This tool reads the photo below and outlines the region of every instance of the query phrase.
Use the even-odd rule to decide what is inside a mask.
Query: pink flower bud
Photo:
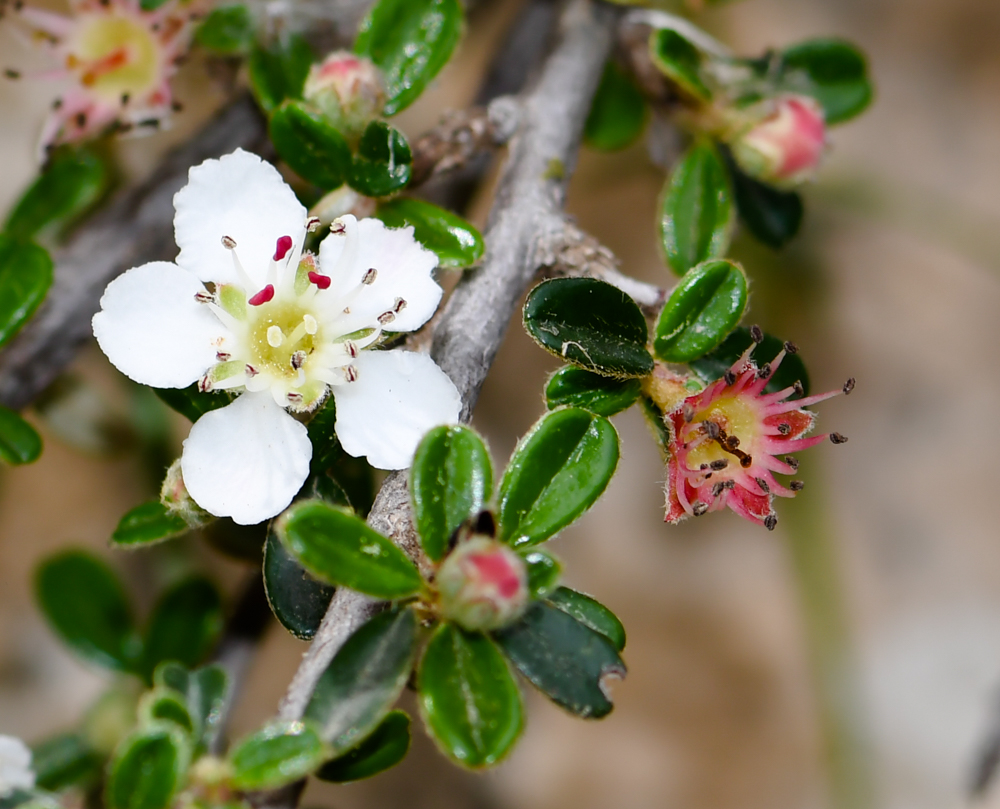
[[[823,109],[815,100],[807,96],[785,95],[761,106],[766,115],[736,137],[731,144],[734,157],[744,171],[763,182],[780,187],[793,187],[814,177],[825,149],[825,125]]]
[[[328,55],[323,61],[312,66],[304,86],[303,97],[320,109],[349,140],[356,140],[369,122],[380,114],[385,102],[381,76],[377,68],[368,60],[345,51],[337,51]]]
[[[480,535],[460,544],[445,560],[439,569],[436,580],[443,616],[470,631],[487,631],[508,625],[521,616],[528,603],[529,597],[526,567],[521,557],[504,544]]]
[[[184,482],[181,467],[181,460],[177,459],[168,469],[161,488],[160,501],[170,512],[179,516],[192,528],[202,527],[212,521],[213,517],[196,503],[189,494]]]

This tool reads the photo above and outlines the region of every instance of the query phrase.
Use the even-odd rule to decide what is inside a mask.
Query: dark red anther
[[[253,306],[259,306],[272,300],[275,293],[273,285],[269,284],[257,293],[248,299],[248,303]]]
[[[287,235],[278,238],[276,245],[276,250],[273,259],[275,261],[281,261],[288,253],[291,250],[293,242],[291,237]]]
[[[309,281],[317,286],[320,290],[324,290],[330,287],[332,279],[319,273],[310,271],[308,274]]]

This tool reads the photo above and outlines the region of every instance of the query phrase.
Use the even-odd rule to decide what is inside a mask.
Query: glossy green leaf
[[[337,754],[353,749],[375,729],[399,697],[411,674],[416,650],[418,622],[414,611],[408,608],[398,611],[387,611],[373,617],[352,634],[320,677],[305,712],[305,718],[314,722],[321,736]]]
[[[474,226],[458,215],[423,200],[407,197],[380,202],[374,215],[391,228],[413,226],[415,239],[438,256],[440,268],[457,269],[474,265],[482,256],[485,246],[482,236]]]
[[[7,218],[4,229],[13,238],[26,241],[51,224],[72,221],[92,207],[108,189],[111,183],[111,169],[107,162],[90,149],[73,147],[60,147],[52,153],[39,176],[21,197]]]
[[[35,585],[37,601],[49,624],[68,646],[87,660],[112,669],[131,670],[134,666],[141,644],[135,629],[129,602],[118,577],[104,562],[84,551],[69,550],[46,559],[37,571]]]
[[[402,761],[409,749],[411,739],[409,715],[398,710],[389,713],[366,739],[343,755],[323,765],[316,774],[319,779],[330,782],[343,783],[369,778],[394,766]]]
[[[725,260],[710,260],[699,265],[687,273],[670,295],[658,320],[654,349],[657,357],[667,362],[686,363],[706,354],[720,344],[741,320],[747,306],[748,292],[745,274],[738,264]]]
[[[564,360],[587,370],[613,377],[639,377],[652,372],[653,361],[647,349],[648,329],[642,312],[627,294],[605,282],[587,278],[560,278],[543,281],[529,293],[523,311],[523,321],[528,332],[539,345]]]
[[[546,600],[554,606],[572,616],[581,623],[608,638],[619,653],[626,646],[626,634],[624,626],[613,612],[590,596],[565,587],[560,587],[546,596]]]
[[[645,126],[647,115],[646,103],[640,90],[629,76],[612,61],[607,61],[584,128],[584,138],[587,145],[600,150],[611,151],[623,149],[635,141],[641,134]]]
[[[65,733],[45,740],[33,746],[31,765],[36,777],[36,787],[55,792],[72,786],[89,787],[99,782],[104,763],[103,757],[78,733]]]
[[[35,244],[19,242],[9,235],[0,234],[0,347],[8,342],[32,316],[44,299],[53,280],[53,262],[47,251]]]
[[[371,121],[362,135],[350,171],[349,182],[352,188],[369,197],[384,197],[406,186],[411,175],[412,153],[404,134],[382,121]]]
[[[865,56],[849,42],[832,38],[819,38],[800,43],[787,49],[782,53],[780,86],[785,90],[803,92],[815,98],[823,108],[827,124],[832,125],[844,122],[858,115],[868,107],[873,97],[873,89],[869,76]]]
[[[233,56],[247,53],[254,43],[255,29],[253,18],[247,6],[239,4],[216,7],[210,12],[195,32],[195,41],[202,47],[215,54],[223,56]]]
[[[154,670],[160,663],[170,660],[192,667],[202,662],[213,649],[221,633],[223,625],[223,615],[221,597],[212,582],[204,578],[194,577],[183,581],[173,587],[162,596],[154,607],[146,634],[144,672],[151,678]]]
[[[105,790],[105,803],[108,809],[166,809],[171,805],[177,791],[182,785],[189,758],[187,744],[181,732],[173,725],[164,723],[147,727],[130,735],[119,744],[109,769],[109,775]]]
[[[597,374],[571,366],[565,366],[554,374],[549,380],[545,389],[546,403],[549,410],[564,406],[569,406],[581,408],[602,416],[610,416],[625,410],[635,402],[641,391],[641,381],[637,379],[617,379]]]
[[[249,59],[249,77],[252,90],[260,106],[269,113],[276,108],[287,98],[295,99],[300,98],[306,77],[313,60],[313,53],[304,38],[296,34],[266,46],[258,44],[253,47]]]
[[[275,616],[285,629],[301,640],[311,640],[320,625],[335,591],[334,587],[312,577],[285,548],[272,532],[265,543],[263,569],[264,583],[269,604]]]
[[[475,431],[461,425],[440,426],[427,433],[416,450],[411,468],[409,484],[416,526],[423,549],[432,560],[439,561],[445,554],[452,534],[465,521],[480,511],[492,494],[493,476],[491,460],[485,444]]]
[[[172,689],[166,688],[155,688],[145,694],[140,701],[138,711],[140,723],[165,722],[174,724],[187,735],[195,732],[195,724],[184,697]]]
[[[687,95],[704,102],[711,100],[713,94],[706,82],[703,70],[704,57],[698,47],[674,29],[659,29],[652,32],[649,43],[651,57],[656,66]]]
[[[117,548],[132,548],[143,547],[181,535],[191,530],[183,518],[171,512],[158,500],[150,500],[128,511],[121,519],[111,537],[111,544]]]
[[[179,663],[167,662],[158,666],[152,680],[157,687],[171,689],[183,696],[194,725],[195,752],[200,753],[210,749],[221,730],[222,714],[228,694],[229,683],[227,673],[220,665],[214,664],[190,671]]]
[[[707,383],[721,379],[730,368],[753,342],[749,329],[741,327],[735,330],[716,350],[691,363],[692,370]],[[809,395],[810,381],[804,362],[798,354],[788,354],[784,358],[780,366],[775,370],[764,389],[767,394],[786,389],[798,381],[803,385],[803,395]],[[780,339],[765,333],[763,342],[754,350],[753,358],[759,366],[766,362],[771,363],[782,349],[784,344]],[[793,393],[788,399],[800,398],[799,394]]]
[[[520,692],[503,657],[492,641],[484,635],[467,633],[448,623],[439,626],[427,646],[421,661],[418,682],[418,701],[424,722],[441,751],[456,763],[469,768],[479,768],[496,764],[511,750],[521,732],[523,724]]]
[[[372,529],[350,511],[313,500],[296,503],[282,515],[277,524],[277,535],[288,550],[312,575],[330,584],[344,586],[377,598],[397,599],[416,594],[424,583],[415,566],[393,542]]]
[[[207,412],[224,407],[232,403],[230,396],[223,391],[219,391],[203,393],[199,391],[196,383],[186,388],[180,389],[166,389],[154,388],[153,391],[157,397],[174,410],[194,422]]]
[[[499,493],[499,515],[502,539],[517,547],[534,545],[547,539],[582,515],[604,491],[615,470],[619,455],[618,435],[607,419],[577,408],[553,410],[536,423],[516,448],[501,483]]]
[[[555,557],[545,551],[533,550],[523,554],[528,574],[528,586],[532,599],[543,598],[556,588],[562,572],[562,565]]]
[[[34,428],[18,414],[11,410],[0,406],[0,460],[12,465],[19,465],[34,462],[40,456],[42,449],[42,439]]]
[[[626,669],[613,644],[604,636],[581,623],[568,613],[544,602],[535,602],[517,624],[494,634],[496,641],[521,673],[549,698],[573,714],[585,718],[602,718],[614,708],[607,693],[608,678],[624,678]]]
[[[354,48],[356,53],[372,60],[382,70],[386,91],[385,115],[392,116],[416,100],[433,78],[448,61],[461,34],[464,13],[459,0],[379,0],[362,23]]]
[[[328,120],[322,113],[301,101],[286,100],[272,113],[269,124],[270,137],[280,157],[301,177],[325,190],[332,190],[343,184],[351,167],[351,151],[343,135]]]
[[[664,187],[660,202],[658,223],[661,241],[668,264],[676,274],[682,275],[696,265],[708,259],[724,255],[729,245],[735,220],[735,213],[726,167],[716,147],[708,139],[694,143],[676,165]]]
[[[238,789],[245,790],[274,789],[294,782],[310,774],[330,755],[317,730],[311,723],[300,721],[275,721],[241,741],[230,753],[229,759],[233,772],[232,784]]]
[[[754,237],[766,245],[778,249],[786,245],[799,231],[804,213],[804,208],[801,197],[795,191],[783,191],[762,183],[746,175],[730,163],[731,176],[733,181],[734,195],[740,218]]]

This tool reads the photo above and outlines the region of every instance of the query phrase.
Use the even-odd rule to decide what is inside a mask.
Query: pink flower
[[[813,427],[815,415],[804,407],[853,389],[854,381],[849,379],[842,391],[834,391],[785,402],[793,393],[802,391],[799,383],[774,393],[764,393],[765,387],[792,345],[788,343],[775,359],[758,367],[751,359],[753,344],[723,377],[696,394],[686,397],[663,418],[670,432],[665,522],[676,523],[690,515],[698,516],[728,507],[740,516],[771,529],[777,524],[772,502],[775,495],[791,497],[804,486],[800,481],[791,481],[787,487],[775,480],[774,474],[794,474],[799,464],[790,454],[813,446],[828,438],[836,444],[847,440],[838,433],[805,437]]]
[[[814,177],[825,149],[826,133],[823,108],[809,96],[787,95],[775,99],[764,107],[764,117],[732,141],[733,156],[745,172],[762,181],[779,187],[792,187]]]

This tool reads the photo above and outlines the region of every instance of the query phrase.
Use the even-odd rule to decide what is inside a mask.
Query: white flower
[[[317,407],[331,390],[336,406],[335,431],[346,452],[385,470],[406,468],[421,437],[430,427],[457,421],[461,399],[453,383],[427,355],[400,350],[372,351],[385,331],[412,332],[433,316],[443,292],[431,276],[438,258],[415,241],[410,228],[391,230],[378,220],[346,216],[334,223],[317,256],[301,253],[307,230],[307,212],[273,167],[256,156],[239,150],[191,169],[188,184],[175,195],[175,235],[180,251],[175,263],[155,262],[131,269],[110,283],[93,320],[94,335],[114,366],[134,380],[158,388],[183,388],[197,381],[203,391],[225,389],[242,394],[232,403],[202,416],[192,428],[181,457],[184,482],[192,498],[206,511],[247,525],[263,521],[284,510],[307,477],[312,450],[305,426],[286,411],[305,412]]]
[[[31,768],[32,754],[30,749],[18,738],[0,734],[0,798],[7,796],[17,790],[29,790],[33,788],[35,783],[35,775]]]

